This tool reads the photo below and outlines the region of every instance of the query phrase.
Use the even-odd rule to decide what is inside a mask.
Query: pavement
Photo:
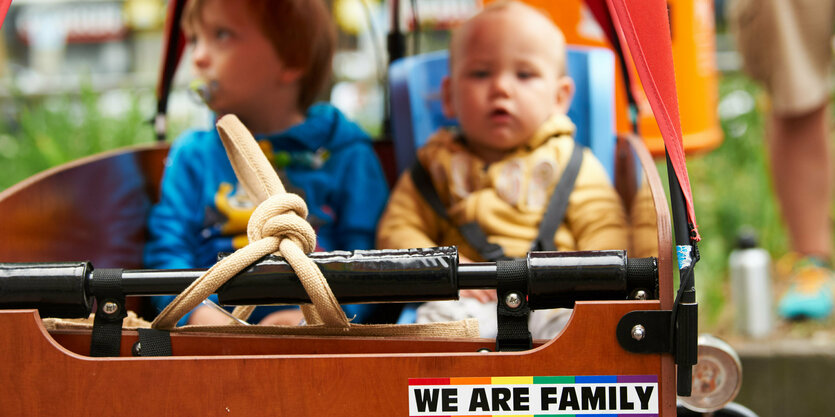
[[[753,410],[761,417],[835,416],[835,339],[831,331],[819,331],[803,339],[788,338],[764,340],[746,340],[728,341],[738,354],[742,364],[742,387],[735,401]]]

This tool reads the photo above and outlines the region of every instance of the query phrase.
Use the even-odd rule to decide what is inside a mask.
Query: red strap
[[[0,0],[0,28],[2,28],[3,22],[9,7],[11,3],[11,0]]]
[[[632,56],[647,97],[656,119],[668,153],[685,198],[689,222],[693,228],[692,232],[696,241],[701,239],[698,232],[690,184],[686,168],[677,98],[669,22],[665,0],[607,0],[611,15],[617,28],[624,36]]]

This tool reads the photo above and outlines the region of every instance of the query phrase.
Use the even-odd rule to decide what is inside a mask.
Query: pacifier
[[[189,90],[192,94],[192,97],[201,102],[208,105],[211,101],[213,93],[217,91],[220,84],[215,80],[208,81],[200,79],[195,79],[190,82],[189,86]]]

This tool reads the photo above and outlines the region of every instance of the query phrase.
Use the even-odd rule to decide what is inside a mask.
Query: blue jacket
[[[282,180],[288,191],[302,195],[310,213],[308,218],[317,233],[317,246],[322,250],[373,249],[377,222],[388,198],[388,187],[380,164],[372,148],[370,139],[355,123],[348,121],[335,107],[319,103],[308,110],[305,121],[277,134],[255,136],[273,164],[283,169]],[[169,154],[161,188],[161,201],[152,208],[148,221],[149,237],[144,254],[145,267],[157,269],[207,268],[216,263],[218,252],[231,252],[246,244],[246,224],[254,206],[238,183],[217,131],[187,131],[173,143]],[[258,308],[249,320],[256,322],[275,309]],[[154,297],[154,303],[161,311],[174,296]]]

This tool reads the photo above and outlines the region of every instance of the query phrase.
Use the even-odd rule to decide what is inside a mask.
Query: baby
[[[418,153],[418,160],[443,207],[443,212],[431,205],[415,180],[415,170],[399,178],[378,228],[377,243],[380,248],[402,248],[456,245],[462,262],[524,257],[540,241],[560,250],[625,249],[629,240],[623,206],[603,167],[588,149],[581,152],[582,158],[563,218],[557,220],[559,226],[553,235],[537,236],[552,194],[570,160],[576,145],[573,139],[574,125],[566,115],[574,89],[573,82],[566,72],[565,40],[560,30],[544,15],[534,8],[515,1],[499,1],[491,4],[454,32],[450,47],[450,75],[442,83],[442,102],[445,116],[458,118],[461,132],[443,129],[435,133]],[[460,293],[463,302],[471,307],[482,303],[495,314],[495,290],[465,290]],[[433,312],[423,315],[441,320],[461,317],[446,302]],[[479,244],[469,237],[474,222],[483,233],[488,245]],[[420,308],[425,311],[436,303],[429,303]],[[554,325],[544,324],[544,328],[555,329]],[[552,332],[538,335],[550,338]]]

